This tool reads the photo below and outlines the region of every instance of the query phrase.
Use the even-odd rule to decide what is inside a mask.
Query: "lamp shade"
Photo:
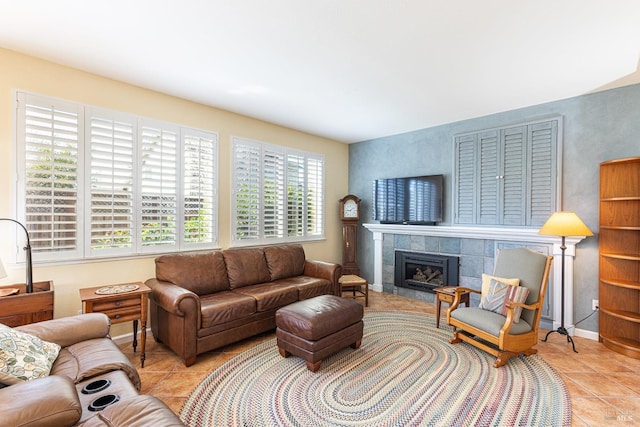
[[[7,275],[5,267],[3,262],[1,258],[0,259],[0,278],[4,278],[8,276]]]
[[[593,234],[590,230],[574,212],[560,211],[552,214],[552,215],[545,223],[537,233],[544,235],[563,236],[592,236]]]

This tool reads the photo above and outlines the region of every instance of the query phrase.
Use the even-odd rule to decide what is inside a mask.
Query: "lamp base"
[[[545,337],[542,341],[547,343],[547,340],[550,334],[556,332],[567,337],[567,342],[571,342],[573,349],[574,352],[578,353],[575,347],[575,346],[574,342],[572,338],[569,334],[567,330],[564,326],[559,326],[556,330],[552,330],[547,333]]]

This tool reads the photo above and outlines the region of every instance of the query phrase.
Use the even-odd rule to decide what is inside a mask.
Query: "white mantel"
[[[559,285],[553,286],[554,298],[553,316],[554,320],[554,328],[560,326],[561,300],[561,264],[562,252],[560,248],[561,244],[561,237],[555,236],[539,235],[537,229],[494,227],[433,226],[390,224],[379,224],[367,223],[362,225],[373,233],[374,247],[374,280],[371,286],[372,290],[380,292],[383,290],[382,284],[383,270],[383,234],[390,234],[441,237],[493,240],[500,241],[530,243],[539,243],[553,246],[552,252],[554,256],[552,273],[553,273],[552,281]],[[575,256],[575,245],[585,238],[585,236],[572,236],[566,238],[565,265],[565,326],[573,336],[573,263]]]

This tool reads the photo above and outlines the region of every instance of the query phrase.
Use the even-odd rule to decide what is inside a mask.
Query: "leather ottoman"
[[[315,372],[319,369],[323,359],[349,346],[355,349],[360,348],[363,332],[363,319],[364,310],[361,304],[353,300],[347,299],[332,295],[324,295],[297,302],[279,309],[276,313],[276,328],[277,343],[280,354],[284,357],[288,357],[293,354],[304,359],[309,370]]]

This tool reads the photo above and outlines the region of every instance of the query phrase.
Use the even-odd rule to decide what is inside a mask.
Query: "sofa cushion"
[[[258,312],[261,312],[282,307],[297,301],[298,299],[298,288],[293,285],[289,285],[277,282],[269,282],[256,285],[239,288],[234,290],[234,292],[252,297],[256,300],[256,308]]]
[[[271,281],[263,249],[259,248],[239,248],[237,249],[228,249],[223,252],[226,265],[229,283],[232,290],[246,286],[264,283]]]
[[[265,257],[272,281],[302,275],[304,271],[305,261],[305,255],[303,247],[297,244],[288,245],[270,246],[264,248]]]
[[[125,372],[134,386],[139,391],[141,387],[139,375],[135,368],[114,342],[109,338],[98,338],[81,342],[62,349],[52,367],[51,372],[52,375],[62,375],[68,377],[76,384],[88,378],[98,375],[117,370],[121,370]]]
[[[229,291],[216,292],[216,293],[200,297],[201,307],[201,317],[202,321],[201,328],[207,328],[216,325],[225,323],[250,316],[256,312],[256,301],[253,297]]]
[[[197,254],[184,254],[166,255],[156,258],[156,278],[159,280],[169,282],[200,295],[204,295],[215,292],[229,289],[229,282],[227,275],[225,264],[225,259],[220,251]]]
[[[278,283],[282,284],[293,285],[298,288],[298,300],[305,300],[319,295],[332,294],[333,292],[333,285],[329,280],[304,275],[300,275],[279,280]]]
[[[16,330],[0,323],[0,382],[4,384],[13,384],[45,377],[49,375],[52,365],[58,356],[61,347],[57,344],[45,341],[35,336]]]

